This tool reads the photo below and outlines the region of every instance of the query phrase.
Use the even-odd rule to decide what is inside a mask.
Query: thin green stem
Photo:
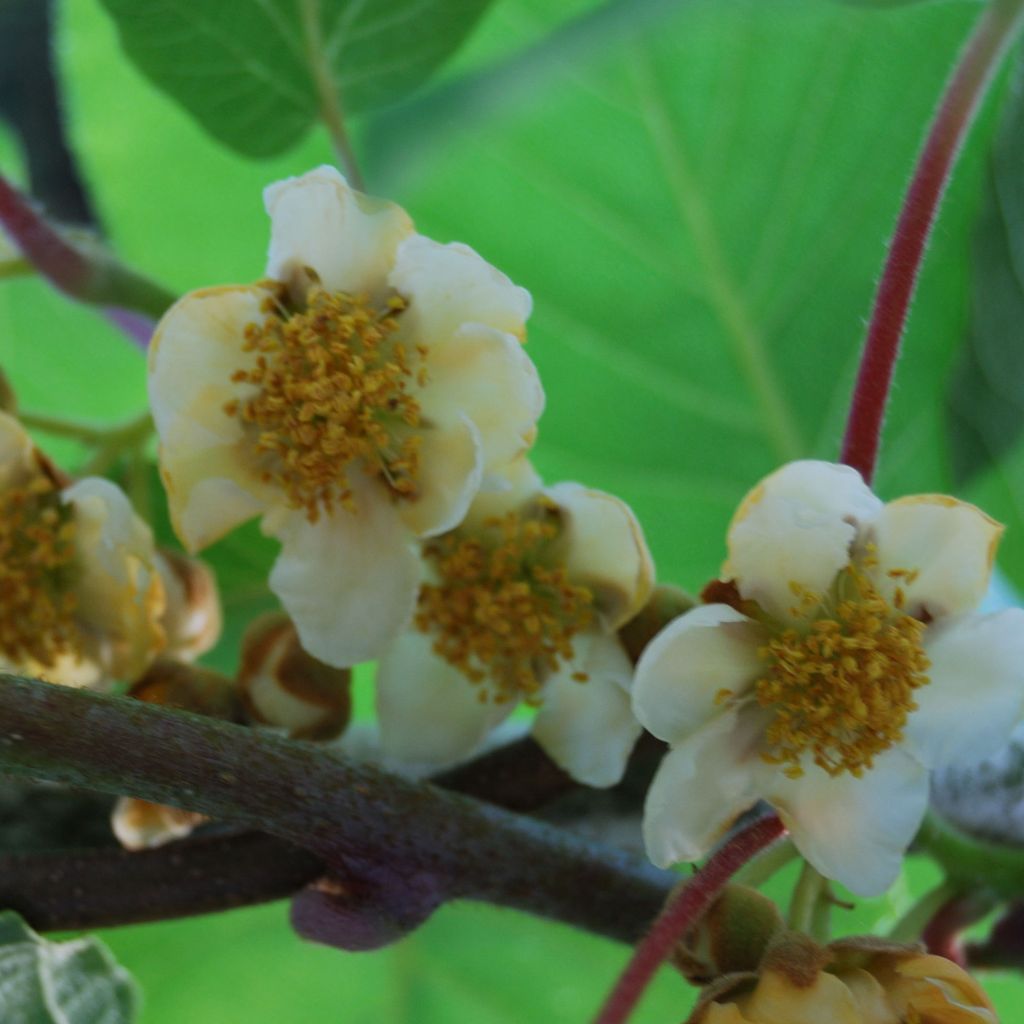
[[[734,883],[757,889],[793,861],[800,856],[792,840],[786,839],[769,848],[746,864],[735,877]]]
[[[321,118],[329,133],[337,155],[352,186],[360,190],[366,189],[357,158],[347,131],[339,87],[332,76],[322,38],[319,0],[300,0],[299,6],[307,58],[319,101]]]
[[[102,425],[61,416],[19,409],[18,417],[25,426],[55,436],[74,440],[90,445],[120,444],[124,447],[140,443],[148,439],[155,428],[151,413],[147,410],[127,420],[111,425]]]
[[[888,937],[895,942],[908,943],[919,942],[926,926],[942,906],[958,895],[960,888],[946,878],[938,885],[921,896],[904,914],[891,930]]]
[[[809,863],[805,861],[792,895],[787,918],[787,923],[792,930],[801,932],[817,939],[828,938],[815,934],[815,925],[822,922],[821,907],[831,901],[827,880]]]

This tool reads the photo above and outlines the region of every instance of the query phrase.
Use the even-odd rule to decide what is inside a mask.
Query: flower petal
[[[529,292],[517,286],[468,246],[460,243],[442,244],[415,233],[399,244],[390,280],[392,286],[411,302],[403,318],[403,326],[411,327],[418,339],[431,346],[448,340],[466,323],[485,325],[521,338],[532,304]]]
[[[928,673],[930,682],[913,693],[919,708],[910,714],[905,731],[907,749],[930,768],[978,762],[1006,744],[1024,709],[1024,610],[1015,608],[985,616],[968,616],[931,627],[926,634],[925,649],[932,663]]]
[[[780,971],[766,970],[761,975],[753,992],[743,1000],[744,1014],[758,1024],[847,1024],[863,1024],[875,1018],[862,1017],[854,997],[842,980],[824,971],[819,972],[810,984],[797,985]],[[876,1024],[885,1024],[884,1018]]]
[[[437,769],[450,765],[473,754],[492,730],[514,710],[515,702],[498,703],[480,700],[481,688],[474,685],[456,668],[433,652],[431,636],[416,630],[407,630],[380,656],[376,676],[376,707],[383,751],[388,756],[409,764]]]
[[[449,425],[421,432],[420,458],[419,493],[415,500],[399,503],[399,514],[413,534],[420,537],[433,536],[454,528],[464,519],[471,502],[479,488],[482,476],[482,464],[479,434],[472,421],[463,415]]]
[[[547,495],[563,512],[563,531],[559,540],[568,577],[574,583],[588,587],[594,595],[597,608],[607,628],[617,629],[634,616],[646,603],[653,589],[654,567],[641,527],[630,508],[618,498],[604,492],[589,489],[576,483],[561,483],[545,490]]]
[[[987,589],[996,551],[1003,527],[974,506],[943,495],[919,495],[896,500],[885,505],[871,526],[867,536],[875,544],[878,566],[875,575],[880,592],[890,600],[898,585],[904,593],[904,606],[910,614],[920,617],[922,612],[935,619],[972,610],[980,603]],[[917,577],[910,582],[887,575],[893,569],[917,571]]]
[[[757,601],[774,616],[786,620],[795,601],[790,585],[794,583],[813,593],[822,593],[830,586],[837,572],[848,563],[850,550],[860,526],[872,520],[882,505],[855,470],[838,464],[807,460],[787,464],[765,479],[745,497],[733,519],[728,534],[729,555],[721,573],[724,579],[735,579],[743,597]]]
[[[487,326],[472,324],[459,329],[448,344],[428,353],[425,364],[430,376],[418,396],[425,418],[442,424],[461,413],[468,415],[480,432],[485,467],[489,469],[500,466],[524,452],[532,442],[536,422],[543,411],[545,399],[537,371],[520,342],[511,335]]]
[[[621,779],[632,748],[642,730],[632,713],[629,694],[633,666],[615,635],[592,633],[575,637],[573,662],[551,678],[544,689],[543,702],[534,722],[533,736],[552,759],[575,779],[589,786],[606,787],[614,785]],[[588,679],[582,682],[572,677],[579,672],[587,673]]]
[[[693,861],[706,854],[727,831],[738,816],[756,802],[753,757],[760,728],[751,728],[754,717],[731,710],[719,715],[669,751],[660,765],[646,797],[643,826],[644,838],[649,858],[660,868],[682,861]]]
[[[266,293],[261,288],[213,288],[189,294],[174,305],[159,323],[150,348],[149,397],[161,443],[160,462],[175,531],[190,550],[198,550],[262,511],[276,499],[274,493],[246,463],[241,422],[223,412],[226,403],[244,396],[246,387],[230,380],[233,373],[251,364],[254,355],[242,351],[245,327],[264,318],[260,306]]]
[[[893,748],[876,757],[874,766],[859,779],[847,773],[833,777],[807,760],[802,777],[792,779],[776,768],[763,765],[759,787],[762,796],[778,810],[801,854],[822,874],[843,884],[851,891],[865,897],[882,894],[898,876],[904,854],[922,820],[928,801],[928,770],[901,748]]]
[[[165,643],[165,636],[160,621],[165,605],[165,591],[156,565],[151,531],[134,512],[125,494],[111,482],[96,477],[83,479],[64,490],[62,500],[75,507],[77,576],[76,586],[77,614],[86,636],[95,640],[97,659],[107,674],[132,682],[142,674]]]
[[[757,652],[765,637],[764,628],[727,605],[714,604],[697,607],[669,623],[645,649],[637,665],[633,688],[633,710],[642,724],[656,736],[673,743],[680,742],[721,714],[722,709],[716,698],[725,689],[740,698],[763,672],[764,665]]]
[[[264,203],[272,222],[267,275],[275,280],[288,281],[296,271],[308,266],[316,272],[326,289],[379,298],[384,292],[400,241],[412,232],[412,223],[406,213],[396,205],[367,196],[352,189],[337,170],[328,166],[322,166],[304,175],[286,179],[269,186],[264,192]]]
[[[264,518],[264,530],[280,538],[283,548],[270,574],[270,585],[295,623],[303,647],[316,658],[335,667],[347,667],[376,657],[408,623],[415,605],[421,566],[410,542],[409,534],[392,504],[358,492],[356,512],[339,509],[311,524],[303,511],[291,511],[281,516]]]

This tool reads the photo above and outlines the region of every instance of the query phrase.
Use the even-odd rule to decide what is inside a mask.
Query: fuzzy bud
[[[286,615],[273,613],[258,618],[248,629],[243,640],[238,684],[248,717],[255,723],[285,730],[293,738],[324,741],[336,738],[345,730],[351,714],[350,671],[326,666],[302,648],[295,626]]]

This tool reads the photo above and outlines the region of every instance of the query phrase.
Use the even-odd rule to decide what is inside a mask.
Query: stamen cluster
[[[565,568],[552,563],[551,548],[559,534],[560,514],[555,503],[542,499],[522,510],[487,519],[481,531],[457,530],[425,544],[425,554],[439,581],[422,586],[414,624],[422,631],[435,635],[434,650],[480,688],[480,699],[500,702],[536,699],[545,676],[573,657],[573,637],[590,625],[594,619],[593,592],[568,580]],[[575,677],[582,683],[587,678],[582,672]]]
[[[311,523],[338,504],[351,511],[355,506],[348,473],[354,462],[370,476],[382,480],[395,500],[416,498],[420,440],[415,431],[421,420],[421,408],[409,385],[426,383],[423,347],[411,349],[393,338],[406,303],[398,294],[376,305],[366,296],[327,291],[315,282],[308,287],[303,309],[288,309],[284,289],[278,288],[264,303],[265,320],[245,326],[244,351],[258,353],[254,368],[236,370],[231,380],[255,388],[253,396],[225,404],[225,412],[247,425],[263,481],[281,486],[291,507],[305,509]]]
[[[76,525],[70,508],[62,503],[57,485],[40,470],[26,484],[0,492],[0,655],[14,663],[34,662],[45,668],[53,668],[60,656],[73,652],[79,645],[79,630],[75,617],[77,601],[70,585],[74,574]]]
[[[875,756],[901,741],[908,714],[917,707],[912,693],[929,681],[926,673],[930,665],[922,646],[926,624],[902,612],[902,593],[897,587],[894,608],[881,596],[864,573],[850,565],[838,577],[834,597],[827,602],[795,585],[791,588],[800,602],[791,612],[803,616],[804,624],[774,634],[758,651],[770,666],[753,688],[758,704],[771,710],[774,716],[765,733],[766,750],[761,754],[766,763],[783,765],[790,778],[802,776],[801,757],[809,751],[815,763],[834,777],[848,771],[857,778],[872,767]],[[892,576],[907,575],[901,570],[893,570]]]

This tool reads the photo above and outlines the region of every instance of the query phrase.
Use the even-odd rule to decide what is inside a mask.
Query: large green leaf
[[[0,912],[0,1004],[4,1024],[129,1024],[137,1018],[138,1003],[135,987],[128,973],[114,961],[107,949],[97,938],[83,938],[65,942],[49,942],[39,937],[13,911]]]
[[[989,162],[983,213],[975,233],[971,319],[961,359],[950,386],[950,446],[958,478],[964,481],[990,468],[1015,446],[1024,428],[1024,175],[1024,91],[1019,86],[1024,80],[1024,71],[1018,71],[1019,87],[1011,91]]]
[[[125,51],[155,84],[168,93],[217,138],[246,156],[261,157],[280,152],[297,141],[326,107],[335,104],[352,114],[391,103],[422,84],[460,44],[492,0],[215,0],[102,0],[118,26]]]

